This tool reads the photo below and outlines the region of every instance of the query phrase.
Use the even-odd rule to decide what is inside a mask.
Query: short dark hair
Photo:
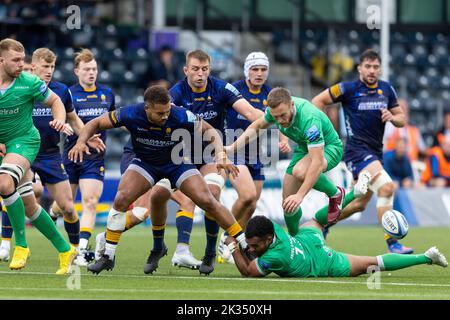
[[[381,63],[381,58],[380,56],[375,50],[371,49],[366,49],[360,56],[360,64],[362,64],[365,59],[366,61],[366,59],[370,61],[377,60]]]
[[[274,236],[274,226],[271,220],[264,216],[258,215],[253,217],[248,221],[246,228],[245,233],[246,238],[254,238],[252,237],[264,238],[268,236]]]
[[[268,95],[267,100],[268,106],[271,108],[275,108],[281,104],[282,103],[289,104],[291,101],[291,93],[288,89],[281,87],[276,87],[271,90]]]
[[[144,101],[150,105],[160,104],[164,104],[164,105],[170,102],[170,94],[168,90],[162,86],[158,85],[154,85],[147,88],[144,93]]]

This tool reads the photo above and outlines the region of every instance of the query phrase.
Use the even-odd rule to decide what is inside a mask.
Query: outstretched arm
[[[256,260],[249,261],[245,255],[242,251],[234,238],[229,236],[226,240],[225,243],[228,247],[232,253],[235,263],[235,264],[242,276],[247,277],[263,277],[264,275],[259,272],[256,264]]]
[[[264,113],[260,110],[252,106],[246,99],[243,98],[238,100],[234,103],[232,107],[240,114],[245,117],[245,118],[251,122],[253,122],[260,118],[260,117],[264,116]]]
[[[330,94],[329,89],[326,89],[317,95],[311,100],[312,104],[313,104],[321,110],[324,111],[326,107],[327,106],[333,104],[334,102]]]
[[[76,144],[69,152],[68,156],[71,161],[78,162],[83,162],[83,153],[90,154],[89,149],[87,142],[96,132],[109,129],[114,128],[114,124],[110,118],[110,113],[106,113],[90,121],[85,125],[81,131]]]
[[[257,120],[250,124],[250,125],[236,141],[231,145],[227,147],[227,152],[234,153],[245,145],[250,143],[255,140],[258,136],[262,134],[262,131],[259,129],[265,129],[269,127],[270,125],[269,123],[265,121],[264,117],[261,117],[257,119]]]

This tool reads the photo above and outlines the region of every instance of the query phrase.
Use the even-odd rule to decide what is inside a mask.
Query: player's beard
[[[13,79],[18,78],[20,75],[23,69],[16,69],[16,72],[14,72],[8,68],[6,66],[5,69],[4,68],[6,75],[7,73],[7,76]]]

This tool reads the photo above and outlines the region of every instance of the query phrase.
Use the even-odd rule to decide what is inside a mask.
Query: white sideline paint
[[[353,284],[367,286],[366,278],[361,277],[362,281],[331,280],[301,279],[288,278],[284,279],[270,278],[240,278],[218,277],[208,277],[210,278],[195,276],[196,277],[184,276],[169,276],[171,275],[163,276],[154,276],[119,274],[103,274],[99,275],[89,274],[81,274],[81,277],[87,277],[132,278],[161,279],[175,279],[192,280],[196,281],[201,280],[208,280],[206,281],[215,280],[238,281],[278,282],[299,283],[311,283],[334,284]],[[383,286],[407,286],[430,287],[440,287],[444,288],[449,287],[450,289],[450,284],[438,284],[416,283],[381,282]],[[18,275],[54,275],[54,273],[36,272],[21,272],[0,271],[0,275],[4,274],[9,276]],[[0,284],[0,289],[3,288]]]

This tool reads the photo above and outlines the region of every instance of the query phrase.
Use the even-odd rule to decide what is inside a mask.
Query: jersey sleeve
[[[349,90],[348,85],[344,82],[340,82],[330,87],[328,90],[333,101],[334,102],[341,102],[344,100],[345,100]]]
[[[115,127],[127,126],[128,123],[131,118],[132,120],[132,116],[130,116],[130,108],[120,108],[109,112],[109,118]]]
[[[113,111],[116,110],[115,96],[113,92],[112,93],[112,89],[110,92],[112,101],[110,106],[109,111]]]
[[[34,81],[32,87],[32,94],[35,101],[41,102],[45,103],[49,98],[52,95],[53,91],[49,88],[45,82],[41,80],[36,76],[34,76]]]
[[[259,272],[263,275],[267,275],[274,271],[281,270],[282,270],[282,265],[281,267],[282,261],[278,258],[269,254],[264,254],[263,256],[256,259],[256,265]]]
[[[241,93],[240,93],[238,89],[231,84],[230,83],[226,83],[226,84],[223,88],[222,92],[225,104],[228,106],[226,107],[232,107],[233,104],[237,101],[244,98],[243,97]]]
[[[308,148],[324,146],[324,140],[321,121],[318,119],[314,117],[312,117],[306,121],[305,125],[303,126],[304,130],[303,134],[307,144]]]
[[[268,108],[266,108],[264,116],[264,120],[268,123],[271,124],[275,123],[275,120],[270,113],[270,109]]]
[[[72,97],[71,92],[69,88],[67,88],[64,92],[64,96],[62,100],[63,103],[65,107],[66,113],[70,113],[70,112],[74,111],[74,109]]]
[[[398,101],[398,97],[396,92],[394,88],[390,85],[389,86],[389,90],[388,105],[388,109],[390,109],[398,106],[399,105],[397,99]]]
[[[169,90],[169,91],[172,103],[178,106],[183,106],[182,97],[179,86],[177,85],[176,85]]]
[[[183,120],[183,127],[192,132],[193,132],[198,129],[200,124],[201,120],[199,116],[186,109],[185,112],[186,117]]]

